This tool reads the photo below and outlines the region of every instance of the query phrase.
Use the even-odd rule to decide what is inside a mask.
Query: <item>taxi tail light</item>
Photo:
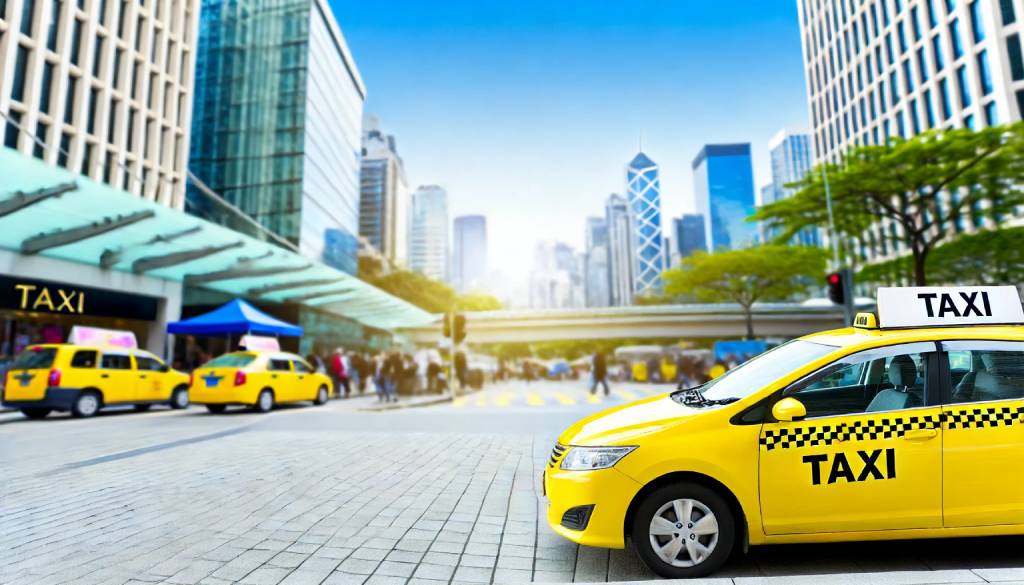
[[[48,386],[59,386],[61,379],[62,374],[60,369],[55,368],[50,370],[47,380]]]
[[[235,374],[234,381],[234,386],[240,386],[246,384],[247,378],[245,372],[241,370],[237,370]]]
[[[189,381],[188,383],[190,387],[193,385],[194,381],[194,372],[189,372]]]

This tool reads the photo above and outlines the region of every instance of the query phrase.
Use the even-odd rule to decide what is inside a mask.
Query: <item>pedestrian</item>
[[[426,368],[427,388],[428,393],[432,394],[440,390],[440,382],[439,378],[441,371],[441,366],[435,361],[431,359],[428,363]]]
[[[599,383],[602,385],[604,390],[604,395],[607,396],[611,393],[609,387],[607,380],[607,363],[604,353],[599,350],[593,354],[591,361],[591,370],[592,382],[590,390],[590,394],[595,394]]]
[[[347,398],[350,393],[349,381],[343,357],[344,353],[342,348],[338,347],[333,354],[331,364],[331,374],[340,397]]]
[[[361,395],[365,393],[367,385],[370,380],[371,374],[375,372],[371,358],[361,353],[356,353],[354,357],[357,359],[355,366],[359,376],[359,392]]]
[[[458,382],[460,391],[465,391],[466,387],[467,361],[465,353],[461,351],[455,353],[454,361],[455,377]]]
[[[320,356],[315,353],[311,353],[306,356],[306,360],[312,368],[316,373],[326,374],[327,372],[326,368],[323,361]]]

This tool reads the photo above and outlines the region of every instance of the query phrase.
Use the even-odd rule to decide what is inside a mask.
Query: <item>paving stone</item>
[[[339,565],[336,570],[343,572],[356,574],[369,575],[373,573],[379,563],[378,561],[374,561],[351,558],[348,558]]]
[[[417,578],[448,580],[452,577],[456,569],[455,565],[438,565],[422,563],[417,568],[413,576]]]
[[[324,579],[321,585],[363,585],[370,575],[358,575],[338,572],[334,572]]]
[[[278,568],[272,567],[261,567],[254,570],[240,581],[247,585],[267,585],[276,584],[283,580],[291,571],[291,569]]]
[[[460,555],[455,553],[447,553],[430,551],[423,556],[422,562],[431,564],[455,566],[459,564]]]
[[[461,557],[459,561],[459,566],[476,567],[490,568],[495,567],[496,557],[492,556],[464,554]]]
[[[493,571],[493,569],[467,566],[459,566],[454,574],[453,581],[460,581],[468,583],[490,583]]]
[[[505,569],[498,568],[494,574],[493,582],[499,585],[519,585],[528,583],[532,581],[532,570]]]
[[[377,569],[373,575],[380,575],[400,577],[411,577],[417,566],[415,563],[406,563],[391,561],[384,561]]]

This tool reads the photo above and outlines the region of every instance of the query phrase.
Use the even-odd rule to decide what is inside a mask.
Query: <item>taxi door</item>
[[[943,465],[944,523],[946,527],[984,526],[1004,524],[1024,524],[1024,439],[1024,343],[1000,341],[952,341],[941,344],[948,360],[949,400],[943,409],[944,443]]]
[[[298,400],[297,377],[291,368],[291,361],[283,356],[272,356],[268,358],[267,367],[270,379],[270,384],[274,391],[277,402],[286,402]]]
[[[315,400],[318,389],[318,381],[311,366],[310,366],[303,360],[296,358],[291,361],[297,378],[297,388],[299,393],[298,400]]]
[[[779,422],[771,418],[763,425],[760,440],[759,474],[762,520],[767,534],[775,535],[942,527],[942,443],[938,397],[937,353],[935,343],[912,343],[865,351],[847,356],[785,389],[782,395],[802,402],[808,414],[800,421]]]
[[[104,352],[101,357],[99,367],[96,372],[99,378],[98,385],[103,395],[103,400],[105,404],[124,402],[131,402],[139,400],[139,380],[133,364],[133,360],[130,354],[121,352]]]
[[[138,395],[136,399],[142,401],[163,401],[168,399],[171,389],[167,383],[164,373],[165,368],[164,364],[153,356],[145,353],[138,352],[134,354],[136,365],[136,371],[138,383]]]

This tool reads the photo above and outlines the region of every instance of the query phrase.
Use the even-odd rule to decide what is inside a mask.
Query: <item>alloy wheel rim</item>
[[[180,391],[175,394],[175,402],[177,406],[182,407],[187,406],[188,401],[186,392]]]
[[[320,402],[326,402],[327,400],[327,392],[325,388],[321,388],[318,393],[318,398]]]
[[[654,515],[650,523],[649,538],[653,550],[662,561],[674,567],[686,568],[698,565],[706,561],[716,548],[719,538],[719,528],[717,518],[707,506],[698,500],[683,498],[670,501],[661,506]]]
[[[95,396],[88,394],[80,398],[78,406],[80,412],[85,415],[90,415],[95,413],[98,408],[98,402]]]
[[[263,392],[260,397],[260,405],[262,409],[267,410],[271,407],[271,395],[267,392]]]

